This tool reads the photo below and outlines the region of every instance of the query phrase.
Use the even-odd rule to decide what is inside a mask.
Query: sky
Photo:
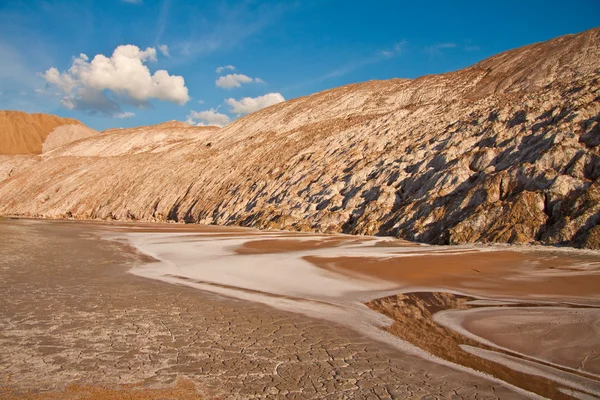
[[[600,25],[600,0],[459,1],[419,1],[381,0],[377,1],[329,0],[251,1],[169,0],[0,0],[0,109],[49,113],[77,119],[97,130],[155,124],[171,120],[185,121],[195,125],[224,125],[242,116],[276,103],[350,83],[393,78],[414,78],[463,68],[502,51],[566,34],[580,32]]]

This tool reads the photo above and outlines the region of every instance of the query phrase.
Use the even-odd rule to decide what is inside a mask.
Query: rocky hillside
[[[48,114],[30,114],[18,111],[0,111],[0,155],[27,154],[41,154],[43,143],[51,132],[56,128],[63,125],[82,125],[79,121]]]
[[[409,80],[398,79],[350,85],[281,103],[238,120],[219,130],[168,125],[115,131],[64,146],[40,157],[35,166],[24,166],[0,184],[0,213],[52,217],[185,221],[313,231],[390,235],[431,243],[504,242],[564,244],[600,249],[600,151],[600,28],[499,54],[461,71]]]

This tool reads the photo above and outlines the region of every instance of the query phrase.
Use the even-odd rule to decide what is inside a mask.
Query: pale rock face
[[[72,142],[100,134],[95,130],[82,125],[63,125],[54,129],[45,140],[42,146],[42,153],[46,153],[64,145]]]
[[[21,171],[40,161],[38,157],[34,156],[24,155],[0,155],[0,185],[1,187],[1,182],[10,178],[13,176],[18,175]]]
[[[600,102],[600,28],[503,53],[460,71],[412,80],[398,79],[350,85],[281,103],[238,120],[222,129],[191,127],[177,123],[111,131],[63,146],[39,157],[39,162],[0,182],[0,213],[37,216],[160,221],[169,220],[310,231],[393,235],[407,239],[439,244],[480,242],[545,243],[597,247],[600,210],[598,129]]]

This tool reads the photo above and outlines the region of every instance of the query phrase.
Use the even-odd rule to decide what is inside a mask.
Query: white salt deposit
[[[340,257],[399,257],[497,251],[495,247],[457,246],[414,246],[402,247],[394,246],[393,239],[342,235],[301,234],[286,232],[262,232],[250,229],[210,227],[206,232],[167,233],[163,232],[129,232],[125,228],[121,232],[105,234],[106,239],[125,241],[158,261],[134,267],[129,271],[140,276],[192,287],[206,291],[240,299],[261,303],[287,311],[294,312],[348,326],[366,336],[389,344],[408,354],[415,355],[453,368],[470,372],[507,386],[529,398],[542,398],[487,375],[433,356],[413,345],[387,333],[381,327],[389,326],[393,321],[383,315],[368,308],[363,303],[369,300],[403,292],[418,291],[434,291],[439,288],[419,288],[357,275],[352,277],[318,268],[303,258],[308,256],[329,257],[333,259]],[[255,241],[276,240],[310,241],[335,239],[336,243],[328,247],[260,254],[241,254],[237,251],[245,244]],[[454,290],[439,289],[449,293],[464,294]],[[453,323],[453,329],[461,324]]]

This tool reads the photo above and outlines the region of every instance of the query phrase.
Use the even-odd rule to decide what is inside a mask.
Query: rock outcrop
[[[50,133],[56,128],[63,125],[82,125],[79,121],[72,119],[59,117],[54,115],[37,113],[31,114],[19,111],[0,111],[0,155],[29,154],[40,154],[42,151],[42,145]]]
[[[397,79],[349,85],[285,102],[244,117],[219,130],[173,124],[118,130],[67,145],[40,157],[41,161],[0,183],[0,213],[31,216],[174,221],[240,225],[310,231],[389,235],[436,244],[482,242],[543,243],[598,248],[600,212],[600,28],[501,53],[461,71],[412,79]]]

